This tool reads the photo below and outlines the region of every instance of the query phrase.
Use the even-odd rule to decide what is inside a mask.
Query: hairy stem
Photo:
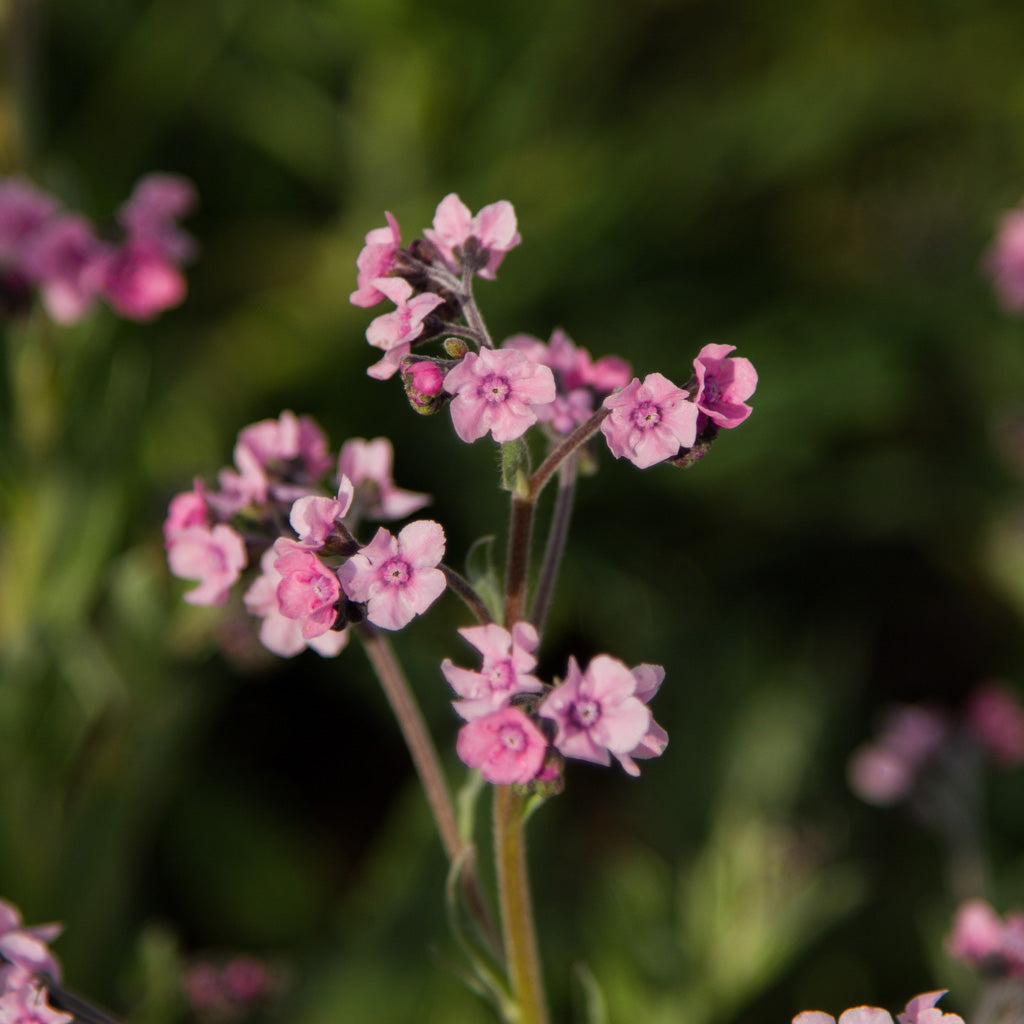
[[[411,756],[437,827],[449,863],[464,858],[461,877],[467,908],[484,937],[495,951],[500,950],[500,940],[486,903],[476,870],[474,853],[463,841],[459,831],[454,803],[436,750],[418,705],[387,638],[370,623],[364,622],[356,627],[364,648],[394,713]]]
[[[513,494],[511,512],[505,586],[505,627],[510,630],[516,622],[523,620],[525,613],[527,581],[530,545],[535,505],[533,497],[524,497],[519,494]]]
[[[527,870],[523,813],[523,798],[509,786],[502,785],[494,787],[494,836],[500,907],[506,956],[506,965],[513,994],[518,1004],[517,1024],[547,1024],[548,1018],[535,931]]]
[[[449,588],[462,599],[481,625],[485,625],[494,621],[483,600],[469,582],[455,570],[442,563],[439,567],[444,574]]]
[[[597,410],[589,420],[579,426],[562,441],[545,459],[531,477],[529,483],[529,496],[534,501],[543,488],[562,463],[596,433],[601,423],[609,414],[609,410],[602,407]]]
[[[463,272],[461,285],[462,297],[462,311],[467,323],[479,336],[481,347],[494,348],[493,342],[473,294],[473,280],[474,270],[472,265],[468,265]]]
[[[575,490],[576,470],[576,455],[569,455],[559,468],[559,485],[531,614],[531,621],[537,631],[538,635],[542,633],[553,592],[563,551],[567,537]]]

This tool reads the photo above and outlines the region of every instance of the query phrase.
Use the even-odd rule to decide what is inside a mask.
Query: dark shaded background
[[[179,956],[210,948],[264,952],[292,964],[292,992],[275,1015],[299,1022],[489,1020],[453,977],[441,903],[442,858],[382,699],[358,650],[333,661],[257,657],[234,615],[184,607],[163,565],[159,529],[169,496],[226,462],[239,427],[287,408],[314,415],[333,438],[391,436],[399,484],[432,493],[456,564],[475,537],[505,529],[492,448],[460,444],[445,417],[415,417],[397,386],[367,380],[366,312],[347,304],[363,234],[392,210],[408,239],[429,224],[439,198],[454,190],[474,209],[503,197],[515,203],[524,242],[477,293],[495,335],[566,328],[578,343],[681,381],[703,343],[735,344],[761,373],[753,417],[692,471],[639,470],[601,454],[599,474],[581,482],[576,522],[543,653],[549,672],[600,651],[667,666],[656,712],[673,741],[640,781],[574,764],[567,791],[534,819],[532,852],[547,973],[561,1020],[580,997],[573,966],[585,961],[605,988],[613,1021],[784,1021],[806,1006],[899,1005],[919,990],[951,985],[950,1008],[967,1011],[972,987],[940,951],[952,907],[936,842],[903,815],[861,806],[845,787],[845,761],[891,700],[958,701],[981,678],[1022,675],[1021,449],[1014,435],[1024,384],[1023,331],[998,311],[979,267],[1000,213],[1024,194],[1024,7],[1012,0],[621,2],[415,3],[398,0],[64,0],[47,6],[23,0],[7,5],[8,69],[2,125],[4,170],[26,173],[96,219],[109,219],[138,176],[155,168],[189,175],[203,202],[188,224],[202,245],[186,305],[148,326],[95,319],[5,363],[5,394],[29,388],[43,426],[5,462],[0,582],[0,883],[32,920],[63,918],[68,981],[144,1024],[177,1019],[169,992]],[[456,723],[436,663],[468,654],[452,633],[465,616],[448,600],[395,639],[453,770]],[[1024,899],[1018,775],[994,778],[987,796],[996,905]]]

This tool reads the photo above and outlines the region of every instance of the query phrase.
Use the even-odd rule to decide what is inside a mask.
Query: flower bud
[[[454,359],[460,359],[466,355],[469,350],[467,343],[462,339],[455,337],[450,337],[444,340],[443,345],[446,353]]]
[[[411,405],[416,412],[427,415],[437,412],[447,403],[448,398],[443,389],[444,373],[438,363],[431,359],[407,359],[401,364],[401,374],[406,393]]]

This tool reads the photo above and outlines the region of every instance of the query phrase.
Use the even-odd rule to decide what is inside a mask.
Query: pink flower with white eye
[[[460,629],[458,633],[483,655],[483,663],[479,672],[457,667],[448,658],[442,662],[441,669],[452,688],[464,699],[452,702],[461,718],[469,721],[506,706],[515,694],[541,692],[544,687],[540,680],[530,673],[538,662],[533,654],[539,642],[536,630],[530,623],[520,622],[515,624],[511,633],[494,623]]]
[[[363,308],[368,308],[377,304],[387,296],[375,283],[376,279],[388,277],[394,267],[395,257],[401,246],[399,227],[396,220],[390,212],[386,212],[387,226],[371,230],[366,234],[364,247],[357,258],[357,290],[350,295],[350,303]]]
[[[207,527],[210,525],[209,512],[204,486],[200,478],[195,478],[193,490],[175,495],[170,502],[167,518],[163,526],[165,541],[169,542],[183,530],[197,526]]]
[[[445,539],[442,527],[434,521],[421,520],[408,524],[396,537],[381,526],[371,543],[349,558],[339,570],[339,575],[346,594],[353,601],[366,604],[367,620],[385,629],[393,630],[405,627],[417,614],[421,614],[446,590],[446,580],[443,572],[437,568],[444,555]]]
[[[327,566],[309,549],[287,538],[278,538],[273,547],[276,557],[272,565],[281,576],[276,592],[279,609],[285,617],[300,621],[302,638],[308,641],[325,634],[337,620],[336,604],[341,596],[341,587],[337,574]]]
[[[192,526],[179,531],[167,541],[167,558],[171,572],[180,578],[200,580],[200,586],[184,594],[184,599],[191,604],[221,606],[226,602],[231,588],[238,579],[247,562],[245,544],[237,532],[225,524],[217,524],[211,529],[204,526]]]
[[[260,642],[271,652],[290,659],[308,646],[324,657],[335,657],[345,646],[348,640],[348,630],[329,630],[318,636],[306,638],[303,634],[303,621],[285,616],[281,611],[276,591],[283,578],[273,565],[279,554],[272,548],[263,553],[261,560],[261,574],[253,582],[243,596],[243,601],[249,613],[262,619],[259,634]]]
[[[131,195],[118,211],[117,219],[124,228],[130,241],[146,246],[173,263],[185,262],[194,255],[196,248],[195,240],[177,225],[176,220],[190,212],[197,203],[196,189],[188,179],[178,175],[166,173],[151,173],[140,179],[134,187]]]
[[[535,363],[518,351],[485,349],[477,353],[470,352],[445,376],[444,387],[454,397],[450,407],[454,427],[461,440],[468,442],[475,441],[490,431],[495,441],[503,443],[519,437],[539,419],[535,407],[552,402],[557,394],[553,373],[548,367]]]
[[[22,987],[30,982],[36,973],[46,973],[59,982],[61,975],[61,966],[47,945],[59,936],[63,929],[62,925],[56,923],[26,927],[19,909],[8,901],[0,898],[0,992]]]
[[[624,663],[607,655],[600,655],[590,662],[585,673],[581,672],[575,658],[570,658],[566,679],[548,693],[539,709],[539,714],[555,722],[558,730],[553,744],[563,755],[608,765],[613,754],[630,775],[640,774],[630,756],[645,740],[652,726],[650,710],[636,695],[637,679]]]
[[[687,392],[677,387],[660,373],[651,373],[641,383],[637,377],[623,389],[605,398],[603,406],[611,412],[601,423],[601,428],[612,454],[617,458],[626,457],[640,468],[646,468],[676,455],[681,448],[691,448],[696,438],[698,409],[690,400]]]
[[[984,258],[983,266],[991,280],[999,303],[1006,312],[1016,314],[1024,312],[1024,207],[1018,206],[1005,214],[1001,218],[995,239]]]
[[[728,357],[728,353],[735,351],[735,346],[720,344],[708,344],[703,347],[694,361],[698,390],[694,400],[699,410],[719,427],[730,428],[737,426],[749,416],[752,410],[744,401],[755,391],[758,379],[756,371],[749,360],[739,357]]]
[[[33,236],[56,211],[57,203],[54,198],[22,178],[0,179],[0,266],[19,268],[27,245]]]
[[[89,265],[88,284],[103,296],[116,313],[129,319],[148,322],[165,311],[180,305],[187,292],[186,280],[177,265],[156,246],[149,243],[129,240],[115,249],[106,251]]]
[[[98,288],[97,275],[94,268],[108,250],[96,238],[88,221],[77,214],[61,214],[52,218],[31,237],[26,246],[24,268],[28,277],[40,287],[43,304],[50,317],[59,324],[75,324],[95,306]]]
[[[975,688],[967,700],[965,715],[967,726],[995,761],[1003,767],[1012,767],[1024,762],[1024,709],[1011,686],[999,681],[991,681]]]
[[[19,985],[5,992],[0,999],[0,1024],[70,1024],[75,1019],[73,1015],[56,1010],[48,1004],[45,991],[38,983],[30,980],[23,985]]]
[[[505,254],[521,242],[514,209],[511,203],[503,200],[484,207],[474,217],[455,193],[450,193],[439,204],[435,212],[433,227],[424,231],[425,237],[436,246],[450,266],[459,267],[460,261],[455,250],[463,251],[470,238],[475,239],[481,254],[487,253],[482,265],[475,273],[484,278],[492,279]]]
[[[468,722],[459,731],[456,744],[457,755],[467,766],[479,769],[484,780],[498,785],[527,784],[537,777],[542,768],[548,745],[543,734],[524,712],[514,707],[506,707]]]
[[[333,532],[337,522],[345,516],[351,506],[354,494],[354,488],[351,481],[342,474],[337,495],[334,499],[323,496],[304,496],[294,501],[290,514],[290,524],[298,536],[299,543],[304,547],[320,549]]]
[[[393,447],[388,438],[380,437],[368,441],[362,438],[352,438],[342,446],[338,461],[338,474],[349,478],[355,488],[358,511],[378,520],[403,519],[432,501],[429,495],[398,488],[392,479]]]

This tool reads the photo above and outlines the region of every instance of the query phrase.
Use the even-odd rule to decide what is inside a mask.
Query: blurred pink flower
[[[899,1024],[958,1024],[964,1024],[962,1018],[955,1014],[944,1014],[933,1006],[944,994],[946,990],[939,990],[920,995],[910,1000],[905,1009],[897,1018]],[[838,1020],[838,1024],[893,1024],[892,1016],[885,1010],[877,1007],[859,1006],[843,1011]],[[793,1017],[792,1024],[836,1024],[836,1018],[821,1011],[804,1011]]]
[[[387,226],[371,230],[365,237],[365,244],[357,258],[357,290],[350,295],[350,303],[363,308],[369,308],[378,303],[388,296],[375,284],[376,279],[387,277],[393,269],[396,254],[401,246],[399,227],[395,219],[390,212],[386,212]]]
[[[130,241],[152,249],[174,264],[184,262],[194,256],[196,248],[195,240],[176,224],[176,220],[192,211],[197,202],[197,193],[193,183],[179,175],[156,172],[142,177],[136,184],[129,198],[118,211],[118,219]]]
[[[1005,213],[1000,220],[995,239],[984,257],[983,265],[992,282],[998,301],[1007,313],[1024,313],[1024,204]]]
[[[352,438],[342,446],[338,461],[338,475],[348,476],[355,488],[355,498],[360,512],[378,520],[392,520],[406,517],[429,503],[431,499],[429,495],[405,490],[396,486],[392,478],[393,446],[385,436],[368,441],[362,438]]]
[[[75,323],[92,310],[96,303],[100,286],[95,268],[109,250],[94,235],[91,224],[82,216],[71,213],[55,215],[33,235],[26,247],[24,266],[28,278],[39,286],[44,308],[55,322],[67,325]]]
[[[297,534],[299,543],[306,547],[318,549],[322,547],[334,530],[336,523],[345,516],[351,506],[354,494],[354,488],[351,481],[342,474],[336,498],[314,495],[301,497],[293,503],[288,521]]]
[[[200,580],[200,586],[184,594],[184,599],[191,604],[220,606],[225,603],[232,587],[247,564],[247,557],[244,543],[235,530],[224,524],[218,524],[210,528],[200,525],[178,530],[166,543],[168,564],[172,573],[180,578]]]
[[[336,604],[341,595],[341,587],[337,574],[320,560],[313,552],[295,541],[282,537],[275,542],[273,549],[276,554],[273,567],[282,576],[276,591],[280,611],[285,617],[300,621],[302,637],[308,641],[320,636],[329,630],[337,618]]]
[[[187,287],[185,278],[178,266],[153,244],[129,240],[113,250],[106,251],[88,266],[88,286],[101,294],[118,314],[132,320],[148,321],[165,311],[179,305],[185,298]]]
[[[981,899],[972,899],[961,904],[956,911],[952,929],[946,941],[946,949],[949,955],[964,962],[984,974],[1020,977],[1024,976],[1024,915],[1011,913],[1004,919],[999,917],[990,904]]]
[[[527,784],[537,776],[543,764],[548,744],[542,733],[522,711],[514,707],[506,707],[468,722],[460,729],[456,744],[457,753],[461,760],[470,767],[479,769],[484,779],[495,784]]]
[[[1003,767],[1012,767],[1024,762],[1024,710],[1014,690],[1005,682],[994,680],[980,685],[969,695],[965,708],[965,718],[967,726],[994,760]]]

